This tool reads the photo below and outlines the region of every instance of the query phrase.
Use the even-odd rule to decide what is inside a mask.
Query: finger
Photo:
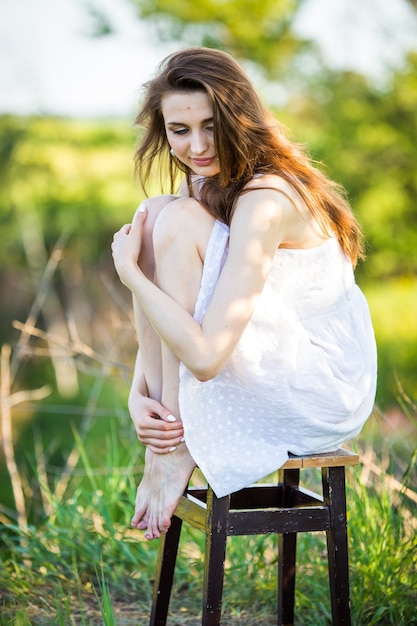
[[[176,433],[175,435],[168,438],[161,439],[161,436],[155,436],[137,431],[137,435],[140,442],[148,447],[151,446],[158,449],[165,450],[178,445],[182,442],[183,438],[183,433]]]
[[[156,444],[149,444],[151,443],[146,444],[148,449],[153,453],[159,455],[164,455],[169,454],[175,451],[182,442],[183,444],[183,438],[178,438],[165,446],[161,446]],[[145,443],[142,440],[141,443]]]
[[[130,230],[131,230],[132,224],[124,224],[113,236],[113,241],[118,235],[125,234],[129,234]]]
[[[155,437],[151,437],[143,436],[138,434],[138,438],[140,442],[159,454],[169,452],[175,450],[177,447],[185,442],[184,432],[182,430],[177,434],[167,439],[163,439],[159,436]]]
[[[147,214],[147,211],[145,201],[142,201],[138,206],[135,212],[135,216],[138,212],[140,214]]]
[[[144,445],[151,446],[158,449],[167,449],[176,444],[178,440],[178,437],[171,438],[164,440],[162,440],[158,437],[140,435],[138,434],[139,439]]]
[[[157,447],[153,445],[148,445],[147,447],[153,454],[158,455],[165,455],[170,454],[169,450],[172,448],[165,448]]]
[[[135,415],[132,419],[136,431],[141,437],[156,438],[162,441],[174,438],[184,434],[183,422],[172,422],[153,417],[141,415],[137,416]]]
[[[182,420],[178,417],[174,415],[167,409],[163,405],[156,401],[149,402],[149,409],[154,412],[154,420],[159,418],[165,422],[171,424],[175,427],[175,426],[182,427]]]
[[[133,217],[132,224],[132,228],[135,229],[141,229],[144,222],[145,222],[147,214],[147,210],[145,205],[143,201],[138,207]]]
[[[161,409],[158,412],[159,417],[166,422],[174,424],[182,424],[182,421],[171,413],[161,405]]]
[[[149,429],[144,428],[138,425],[136,428],[136,432],[143,438],[149,440],[153,439],[159,441],[163,445],[167,442],[171,441],[179,437],[183,436],[184,432],[182,428],[179,429],[175,428],[175,430]]]
[[[181,418],[174,415],[167,409],[161,404],[155,400],[151,403],[149,403],[149,408],[154,414],[149,416],[154,420],[155,420],[154,425],[159,429],[165,429],[168,425],[172,430],[178,428],[182,428],[182,422]]]
[[[180,436],[184,431],[182,423],[170,422],[166,422],[160,419],[150,418],[147,419],[143,418],[139,421],[133,420],[134,422],[136,431],[143,437],[154,437],[162,440]]]

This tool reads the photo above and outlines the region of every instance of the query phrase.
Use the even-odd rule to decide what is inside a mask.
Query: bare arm
[[[285,238],[289,212],[293,216],[294,209],[284,196],[271,190],[260,189],[244,194],[239,200],[231,226],[229,254],[202,325],[198,324],[189,313],[146,278],[135,263],[140,245],[141,231],[145,217],[144,213],[136,213],[132,226],[126,225],[114,236],[113,253],[116,268],[123,283],[130,289],[139,302],[145,314],[158,334],[174,353],[199,380],[207,380],[215,376],[224,366],[240,338],[252,314],[264,285],[277,247]]]

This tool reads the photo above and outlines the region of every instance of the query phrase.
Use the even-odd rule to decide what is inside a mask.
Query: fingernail
[[[176,446],[174,446],[170,448],[169,451],[170,452],[172,452],[176,450]]]
[[[146,207],[144,202],[140,203],[137,209],[137,211],[141,213],[145,211]]]
[[[174,416],[170,414],[171,415],[168,415],[166,419],[167,419],[167,421],[171,422],[175,422],[176,420],[175,416]]]
[[[180,441],[182,443],[186,442],[185,441],[185,439],[183,436]]]

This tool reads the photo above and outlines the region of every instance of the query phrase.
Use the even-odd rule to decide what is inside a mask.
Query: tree
[[[292,100],[287,108],[292,112],[291,127],[295,127],[299,135],[308,140],[315,158],[323,161],[330,176],[345,186],[366,233],[370,254],[364,269],[368,278],[377,279],[417,274],[417,215],[415,200],[417,193],[417,178],[415,166],[417,159],[417,119],[415,113],[415,104],[417,96],[417,53],[411,53],[401,70],[396,71],[382,88],[373,87],[364,76],[350,72],[328,72],[317,77]]]
[[[313,51],[313,43],[295,36],[292,26],[295,17],[304,0],[264,0],[258,3],[251,0],[174,0],[131,0],[137,5],[140,17],[151,22],[156,27],[159,37],[163,40],[183,40],[192,45],[201,45],[224,49],[238,58],[247,60],[258,65],[267,76],[274,78],[286,74],[296,58],[307,50]]]

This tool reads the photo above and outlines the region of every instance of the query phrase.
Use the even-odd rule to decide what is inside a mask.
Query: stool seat
[[[202,626],[219,626],[221,622],[221,610],[227,537],[242,535],[278,534],[278,626],[289,626],[294,624],[295,577],[296,569],[296,541],[298,532],[326,531],[331,605],[333,626],[350,626],[350,608],[346,508],[345,467],[359,463],[359,455],[343,449],[334,452],[302,456],[291,456],[278,472],[278,482],[274,484],[257,483],[225,497],[217,498],[210,486],[204,487],[188,487],[175,510],[170,529],[161,537],[150,622],[150,626],[164,626],[166,623],[182,521],[205,533],[204,576],[203,595]],[[315,467],[321,469],[322,481],[322,494],[317,494],[300,486],[300,470]]]

